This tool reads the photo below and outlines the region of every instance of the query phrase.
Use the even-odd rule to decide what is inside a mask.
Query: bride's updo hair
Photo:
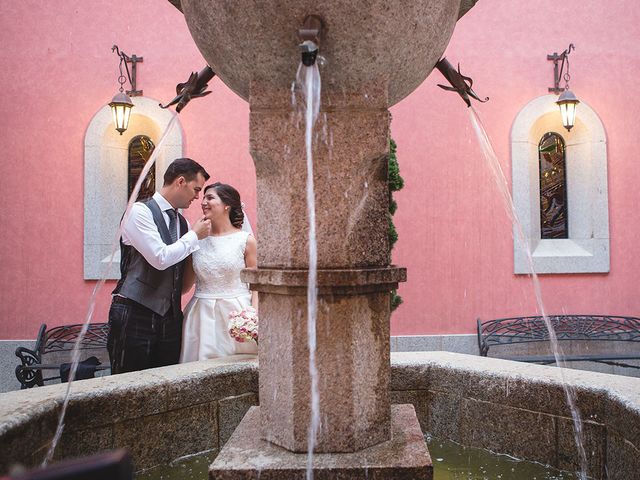
[[[229,217],[232,225],[237,228],[242,228],[244,218],[244,214],[242,210],[242,206],[239,192],[235,188],[230,185],[217,182],[206,187],[204,191],[205,192],[210,189],[213,188],[218,196],[225,205],[229,207]]]

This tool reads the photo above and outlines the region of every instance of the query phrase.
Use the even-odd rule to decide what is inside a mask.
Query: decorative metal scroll
[[[619,341],[640,342],[640,318],[619,316],[583,315],[556,315],[548,317],[559,340],[578,340],[603,341],[612,340]],[[485,355],[491,345],[548,341],[550,336],[542,316],[529,316],[527,317],[504,318],[481,323],[478,319],[478,332],[480,343],[481,354]]]
[[[72,349],[81,331],[83,325],[79,324],[73,324],[54,328],[46,332],[45,342],[43,342],[41,354],[44,354],[63,351],[68,351]],[[102,348],[106,347],[109,329],[108,324],[101,323],[90,324],[87,331],[82,339],[80,347],[82,349]]]
[[[15,371],[16,378],[17,378],[21,385],[21,389],[31,388],[37,385],[42,386],[43,384],[42,370],[27,368],[40,362],[36,352],[33,351],[24,347],[18,347],[16,350],[16,356],[21,359],[21,364],[16,366]]]

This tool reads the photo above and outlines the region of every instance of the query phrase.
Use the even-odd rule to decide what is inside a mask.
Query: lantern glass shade
[[[116,129],[121,135],[127,130],[130,118],[131,110],[134,106],[129,96],[122,92],[117,93],[109,104],[110,105]]]
[[[569,132],[575,123],[576,108],[579,101],[575,96],[570,90],[565,90],[560,96],[556,102],[559,105],[561,113],[563,125]]]

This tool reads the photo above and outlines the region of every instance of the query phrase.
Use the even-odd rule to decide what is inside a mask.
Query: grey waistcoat
[[[184,260],[175,265],[164,270],[159,270],[150,265],[145,259],[134,247],[124,244],[121,239],[121,260],[120,264],[121,278],[113,292],[128,298],[148,308],[158,314],[164,316],[173,304],[174,313],[181,312],[181,295]],[[143,202],[152,212],[154,221],[165,244],[171,244],[171,237],[161,210],[156,201],[152,198]],[[187,228],[186,222],[183,216],[178,214],[181,235],[185,233]]]

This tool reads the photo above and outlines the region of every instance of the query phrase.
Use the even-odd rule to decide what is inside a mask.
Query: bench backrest
[[[83,325],[78,324],[56,327],[45,331],[37,346],[43,364],[57,364],[70,362],[73,349],[82,329]],[[95,356],[103,363],[109,363],[107,348],[107,340],[109,328],[107,323],[90,323],[86,332],[80,342],[79,347],[81,351],[80,360],[83,360],[91,356]]]
[[[547,317],[553,327],[558,340],[614,341],[640,341],[640,318],[634,317],[595,315],[552,315]],[[478,340],[481,355],[485,355],[490,346],[520,343],[549,341],[549,332],[542,316],[504,318],[483,322],[478,319]]]

